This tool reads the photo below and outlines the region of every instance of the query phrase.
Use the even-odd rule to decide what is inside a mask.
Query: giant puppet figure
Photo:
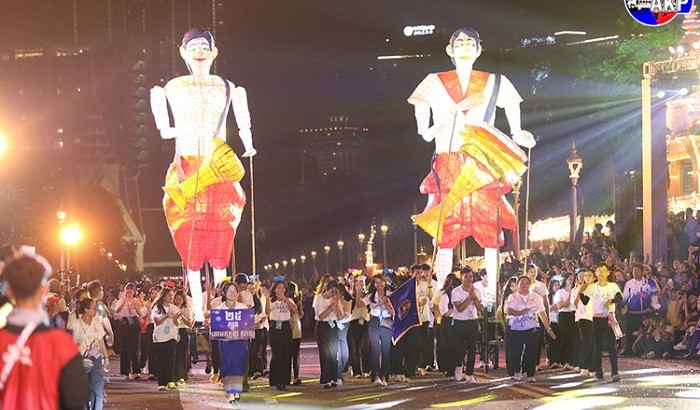
[[[473,70],[473,64],[482,52],[479,34],[474,29],[464,28],[453,33],[446,50],[455,66],[455,70],[427,75],[407,101],[414,105],[418,132],[426,142],[435,141],[435,150],[430,173],[420,185],[421,192],[428,195],[428,203],[424,212],[414,216],[414,221],[435,239],[437,249],[435,265],[440,285],[452,268],[453,250],[463,238],[471,236],[484,248],[491,297],[495,296],[498,248],[503,242],[502,229],[513,229],[516,221],[514,211],[503,195],[509,192],[526,169],[527,157],[517,144],[531,149],[536,143],[532,134],[521,129],[519,104],[522,100],[510,81],[505,76]],[[504,108],[513,139],[493,127],[495,107]]]
[[[226,143],[226,119],[230,105],[233,109],[245,151],[242,157],[251,157],[257,153],[252,144],[251,125],[245,89],[215,75],[210,75],[210,68],[218,53],[212,34],[205,29],[193,28],[184,35],[180,52],[191,74],[172,79],[163,87],[154,87],[151,91],[151,105],[157,127],[163,139],[175,139],[176,149],[175,158],[168,170],[165,183],[163,204],[166,218],[175,245],[187,271],[196,320],[203,320],[203,297],[199,270],[207,260],[213,269],[215,284],[225,278],[232,251],[233,240],[245,203],[245,195],[239,183],[244,174],[243,166],[237,156]],[[171,126],[167,108],[169,103],[174,119],[174,126]]]

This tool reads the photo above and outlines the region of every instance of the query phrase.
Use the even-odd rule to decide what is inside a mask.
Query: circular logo
[[[640,23],[649,26],[659,26],[667,24],[671,21],[679,14],[685,14],[690,12],[693,4],[693,0],[623,0],[627,10],[632,17]]]

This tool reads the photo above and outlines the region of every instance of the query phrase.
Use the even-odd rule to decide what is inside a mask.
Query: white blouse
[[[369,306],[369,312],[371,316],[376,317],[381,319],[386,318],[391,318],[392,315],[389,309],[382,303],[380,298],[378,294],[375,294],[375,301],[372,300],[372,294],[368,294],[362,299],[365,305]],[[387,292],[386,297],[390,296],[391,292]]]
[[[455,320],[459,320],[461,321],[478,319],[479,313],[475,305],[474,301],[470,301],[466,308],[460,313],[456,308],[453,309],[451,317]],[[452,291],[452,303],[454,304],[457,302],[463,302],[469,296],[462,286],[459,286]],[[481,293],[478,288],[474,288],[474,294],[480,302],[482,298]]]
[[[518,311],[525,309],[529,310],[521,315],[515,315],[507,314],[510,329],[520,331],[533,329],[540,326],[539,325],[537,318],[538,313],[545,311],[541,296],[531,293],[526,296],[518,292],[515,292],[509,296],[506,302],[505,307],[506,312],[510,309]]]

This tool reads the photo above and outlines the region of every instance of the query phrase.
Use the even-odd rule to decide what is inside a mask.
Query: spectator
[[[69,334],[62,330],[49,328],[49,317],[41,306],[46,291],[45,278],[52,272],[48,263],[41,263],[31,257],[21,257],[9,263],[1,274],[8,284],[7,295],[15,301],[15,309],[8,315],[6,327],[0,330],[0,368],[7,366],[11,369],[4,380],[0,380],[0,396],[3,409],[81,409],[87,404],[88,398],[87,376],[77,346]],[[10,349],[19,355],[8,354]]]

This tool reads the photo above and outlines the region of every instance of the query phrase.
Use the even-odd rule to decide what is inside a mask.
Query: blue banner
[[[211,319],[210,338],[217,340],[232,340],[251,339],[255,338],[255,330],[254,309],[215,309],[211,311]]]
[[[394,345],[412,328],[421,325],[417,302],[416,289],[416,282],[415,278],[411,278],[390,295],[389,298],[395,311],[394,321],[392,327],[392,341]]]

